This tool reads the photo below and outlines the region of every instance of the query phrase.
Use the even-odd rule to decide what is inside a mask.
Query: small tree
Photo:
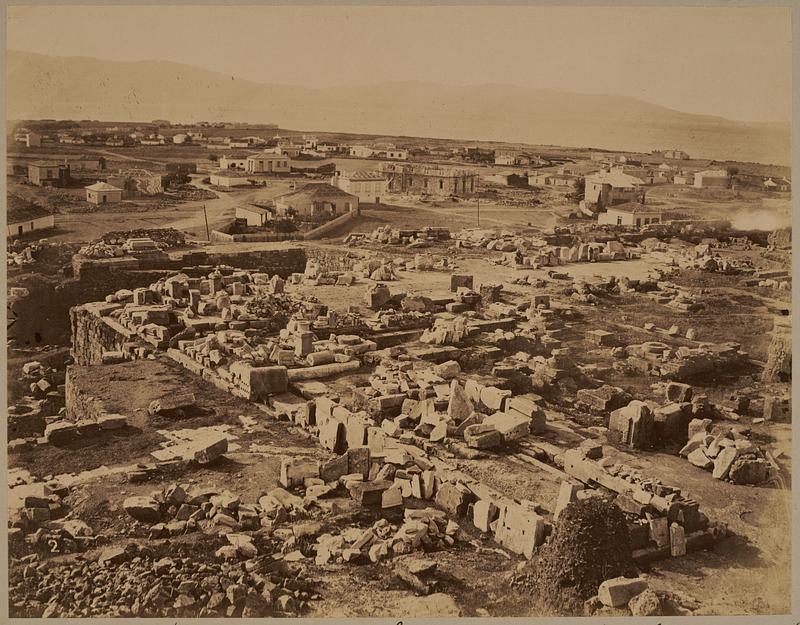
[[[585,178],[578,178],[574,184],[573,191],[566,196],[570,199],[578,201],[584,199],[585,195]]]
[[[276,232],[283,233],[289,233],[297,231],[297,227],[293,220],[289,219],[281,219],[275,221],[273,227]]]

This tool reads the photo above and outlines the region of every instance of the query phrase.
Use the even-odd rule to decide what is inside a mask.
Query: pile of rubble
[[[101,241],[99,242],[91,243],[84,246],[79,249],[78,254],[85,257],[94,259],[120,257],[126,254],[120,245],[109,244]]]
[[[146,496],[135,496],[125,499],[122,506],[131,517],[147,525],[149,538],[154,539],[183,535],[198,530],[209,532],[225,533],[237,531],[253,531],[263,527],[271,527],[273,523],[294,518],[303,511],[303,502],[283,489],[277,488],[266,495],[257,503],[242,503],[239,497],[226,490],[220,491],[212,487],[190,487],[186,485],[173,484]],[[255,557],[259,552],[250,540],[243,539],[217,551],[217,555],[224,558]]]
[[[677,253],[672,255],[673,264],[684,269],[699,269],[705,271],[729,274],[752,274],[755,270],[753,263],[750,259],[726,258],[715,252],[715,247],[719,245],[718,241],[699,243],[693,247],[685,247],[681,249]]]
[[[774,468],[762,450],[754,444],[738,429],[718,425],[713,427],[711,419],[694,419],[689,424],[689,440],[679,453],[695,466],[710,471],[715,479],[726,480],[736,484],[760,484],[769,480],[774,474]]]
[[[682,494],[682,488],[663,484],[660,480],[643,477],[639,471],[604,456],[601,446],[588,439],[578,447],[566,451],[560,460],[566,473],[590,488],[586,493],[584,488],[569,482],[562,483],[555,511],[556,517],[571,502],[582,497],[600,495],[599,487],[616,494],[614,502],[628,517],[632,553],[634,560],[641,563],[667,556],[678,557],[685,555],[688,550],[702,548],[727,535],[727,528],[723,524],[712,522],[701,512],[697,501]]]
[[[441,241],[446,241],[450,239],[450,231],[445,228],[436,228],[428,227],[418,230],[399,230],[387,225],[379,227],[370,233],[351,233],[344,240],[345,244],[352,246],[360,242],[365,242],[394,245],[403,245],[413,249],[427,247]]]
[[[7,266],[21,266],[35,263],[35,255],[42,247],[41,243],[22,244],[18,238],[13,244],[9,245],[7,252]]]
[[[9,580],[9,591],[12,614],[17,616],[74,618],[85,617],[257,617],[304,614],[311,601],[318,599],[314,581],[307,578],[303,568],[280,558],[280,554],[252,558],[244,562],[214,562],[179,547],[187,556],[159,557],[155,549],[130,543],[124,546],[106,548],[94,561],[78,555],[62,561],[41,561],[33,554],[24,559],[25,567],[16,567]]]
[[[325,271],[317,261],[312,260],[307,263],[304,274],[294,274],[289,277],[290,283],[301,283],[319,286],[325,285],[350,286],[356,284],[358,278],[367,278],[378,281],[392,281],[397,279],[396,273],[401,267],[395,265],[392,261],[376,258],[371,258],[353,262],[350,271]]]
[[[44,433],[48,423],[58,419],[64,414],[65,398],[65,372],[42,364],[38,361],[29,361],[22,366],[22,379],[29,383],[29,393],[8,407],[8,426],[9,450],[29,447],[31,442]]]
[[[597,262],[602,261],[625,260],[637,257],[636,253],[628,250],[618,241],[609,241],[605,243],[583,243],[571,247],[555,246],[548,246],[526,251],[522,249],[504,249],[514,244],[508,244],[493,248],[506,252],[496,263],[514,267],[526,267],[535,268],[555,266],[576,262]]]
[[[717,344],[703,343],[695,347],[682,346],[674,348],[660,341],[650,341],[645,343],[626,346],[625,351],[627,358],[627,364],[643,374],[683,382],[692,382],[712,374],[716,371],[736,369],[747,362],[748,356],[737,343],[725,343]],[[676,325],[674,330],[670,329],[671,335],[676,336],[680,333]]]
[[[454,238],[458,247],[480,247],[495,251],[506,252],[514,252],[518,250],[524,249],[530,245],[530,242],[509,232],[499,232],[489,229],[464,229],[456,234]]]
[[[161,248],[177,247],[185,244],[186,237],[184,233],[178,230],[171,228],[159,228],[157,229],[138,229],[122,231],[114,231],[104,234],[101,239],[101,242],[114,246],[120,246],[126,243],[130,239],[141,239],[145,238],[154,241]]]
[[[382,420],[380,428],[374,427],[367,430],[367,441],[374,437],[376,447],[382,447],[384,435],[410,441],[415,437],[435,443],[463,439],[468,447],[476,449],[489,449],[512,443],[532,432],[537,433],[544,429],[545,419],[544,412],[538,403],[542,400],[538,395],[528,394],[512,396],[512,391],[482,384],[469,378],[464,386],[454,379],[461,372],[457,362],[450,361],[437,365],[431,369],[413,369],[407,361],[394,365],[384,361],[370,380],[371,387],[355,389],[355,393],[363,397],[371,414]]]
[[[21,483],[9,484],[9,518],[8,541],[10,556],[21,557],[25,552],[58,554],[79,553],[94,547],[98,538],[88,525],[77,519],[73,518],[65,500],[71,491],[60,480],[54,478],[47,481],[21,481]]]
[[[394,525],[384,518],[380,519],[367,529],[351,527],[336,535],[324,534],[317,538],[316,549],[316,564],[323,565],[331,562],[335,563],[346,562],[359,563],[368,561],[375,562],[421,550],[428,552],[445,549],[455,544],[456,538],[460,530],[458,524],[448,519],[445,513],[434,508],[406,509],[404,513],[404,522],[401,526]]]
[[[169,195],[176,197],[182,201],[197,201],[217,199],[219,196],[215,193],[206,189],[196,187],[190,184],[184,184],[169,190]]]

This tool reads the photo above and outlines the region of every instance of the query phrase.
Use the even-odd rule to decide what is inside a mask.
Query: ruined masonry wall
[[[243,269],[254,269],[272,275],[276,274],[286,279],[291,273],[301,273],[305,271],[306,261],[306,249],[299,247],[292,247],[284,249],[226,253],[222,254],[208,254],[208,260],[206,264],[224,264]]]
[[[89,419],[96,420],[106,415],[107,413],[102,401],[85,393],[76,381],[76,371],[74,365],[67,366],[65,386],[66,415],[69,420],[74,421],[82,419]]]
[[[354,263],[359,261],[360,259],[347,256],[353,250],[344,249],[340,251],[331,249],[313,248],[308,248],[307,253],[308,259],[318,262],[323,271],[348,271],[352,270]]]
[[[72,354],[76,364],[81,365],[88,365],[101,364],[103,351],[121,351],[124,344],[132,340],[130,336],[124,332],[124,328],[112,326],[84,305],[70,309],[70,317],[72,329]]]
[[[107,295],[123,288],[131,289],[147,286],[167,274],[162,271],[137,271],[133,272],[105,271],[77,280],[70,280],[60,283],[53,280],[38,279],[27,281],[21,285],[29,289],[30,295],[15,301],[13,305],[14,324],[9,328],[8,336],[22,345],[44,343],[58,345],[66,345],[70,343],[70,308],[84,303],[103,300]]]

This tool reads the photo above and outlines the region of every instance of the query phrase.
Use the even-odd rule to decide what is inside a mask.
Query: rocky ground
[[[365,507],[353,472],[326,481],[308,477],[286,482],[287,461],[326,463],[336,460],[304,426],[223,391],[160,355],[131,362],[70,368],[71,384],[126,418],[125,426],[64,444],[20,445],[9,450],[10,479],[20,490],[12,530],[9,586],[12,616],[219,616],[529,616],[543,614],[532,589],[536,563],[502,547],[463,515],[445,513],[442,500],[409,496],[401,510]],[[569,280],[552,276],[547,268],[509,266],[497,249],[463,248],[438,243],[422,249],[433,256],[423,270],[416,267],[416,251],[397,246],[383,258],[398,267],[385,280],[391,291],[409,293],[417,306],[450,290],[451,272],[473,275],[476,284],[504,283],[498,316],[538,294],[571,307],[558,341],[578,358],[572,382],[542,389],[548,428],[526,441],[540,445],[538,453],[510,444],[473,455],[446,444],[424,448],[509,499],[535,501],[537,514],[552,528],[565,472],[546,450],[576,448],[586,439],[597,440],[601,457],[681,488],[684,497],[696,500],[707,517],[728,526],[729,536],[704,549],[638,566],[650,594],[636,593],[618,605],[600,593],[592,605],[604,615],[657,612],[667,615],[783,613],[789,606],[787,534],[790,523],[791,426],[785,419],[764,419],[762,395],[786,396],[791,390],[787,380],[762,380],[760,373],[769,356],[775,309],[788,303],[788,292],[773,286],[744,286],[743,277],[694,268],[676,269],[648,258],[568,265]],[[593,411],[576,402],[578,383],[590,379],[594,389],[620,387],[630,396],[659,405],[665,398],[665,383],[620,365],[630,345],[660,341],[675,351],[705,342],[736,341],[749,357],[743,364],[692,382],[693,391],[715,405],[715,426],[734,429],[728,438],[759,446],[773,457],[772,481],[751,486],[725,481],[676,454],[681,445],[642,450],[606,438],[610,411]],[[474,377],[506,375],[534,366],[529,337],[499,330],[462,345],[460,374]],[[63,399],[65,348],[29,349],[11,356],[13,401],[32,393],[42,399],[52,387]],[[367,314],[365,297],[376,281],[360,276],[353,287],[288,282],[287,293]],[[198,432],[225,433],[228,450],[213,462],[158,460],[152,454]],[[369,363],[359,371],[326,381],[345,403],[387,371]],[[153,413],[153,400],[191,394],[192,408],[173,415]],[[781,267],[782,261],[755,251],[725,250],[728,255],[757,262],[763,271]],[[392,471],[410,482],[427,467],[402,459]],[[707,454],[727,436],[714,429],[700,447]],[[481,360],[479,348],[500,347],[502,362]],[[656,283],[664,301],[653,300],[635,281]],[[379,463],[368,481],[383,479],[387,462]],[[308,246],[323,252],[337,245],[325,242]],[[43,362],[40,368],[23,367],[34,359]],[[735,331],[718,320],[735,320]],[[375,252],[376,244],[357,251]]]

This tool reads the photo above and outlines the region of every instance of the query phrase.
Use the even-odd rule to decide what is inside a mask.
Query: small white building
[[[211,185],[228,188],[240,186],[246,186],[250,184],[249,180],[252,177],[243,172],[235,170],[220,170],[211,173],[209,177]]]
[[[280,196],[275,199],[275,205],[279,216],[289,216],[293,214],[302,217],[311,217],[321,215],[336,216],[359,209],[359,199],[356,195],[348,193],[327,183],[310,183],[297,190]]]
[[[34,231],[52,228],[54,227],[54,216],[50,212],[39,206],[17,196],[9,195],[7,198],[7,212],[6,216],[7,232],[7,237],[14,237],[23,235]]]
[[[86,192],[86,198],[87,202],[98,205],[118,202],[122,201],[123,189],[114,186],[105,182],[98,182],[85,188]]]
[[[705,170],[704,171],[696,172],[694,178],[694,188],[706,188],[710,187],[723,188],[727,188],[730,182],[730,178],[726,170]]]
[[[331,181],[332,185],[348,193],[358,196],[360,202],[373,203],[380,203],[381,198],[386,196],[388,189],[389,180],[387,175],[379,171],[358,170],[360,171],[346,172],[337,171]]]
[[[289,173],[291,170],[291,161],[287,156],[270,152],[265,152],[247,156],[245,170],[250,173]]]
[[[237,206],[235,210],[235,218],[247,221],[246,222],[247,226],[258,227],[264,227],[271,220],[272,214],[268,209],[252,205],[247,205],[245,206]]]
[[[621,205],[609,207],[605,213],[598,213],[598,225],[608,225],[634,227],[640,228],[645,225],[662,223],[662,215],[660,209],[655,207],[635,202],[629,202]]]
[[[236,149],[247,148],[251,146],[250,141],[246,138],[231,138],[228,143],[228,147],[232,149]]]
[[[389,148],[382,152],[382,155],[386,158],[392,160],[408,160],[408,151],[403,149],[395,148]]]
[[[41,135],[34,132],[30,132],[25,135],[25,139],[26,147],[41,147]]]
[[[366,146],[358,145],[350,146],[349,151],[350,156],[361,158],[368,158],[372,157],[375,152],[373,148]]]
[[[247,160],[250,155],[241,153],[232,153],[221,156],[218,161],[219,168],[223,170],[227,169],[244,171],[247,167]]]

